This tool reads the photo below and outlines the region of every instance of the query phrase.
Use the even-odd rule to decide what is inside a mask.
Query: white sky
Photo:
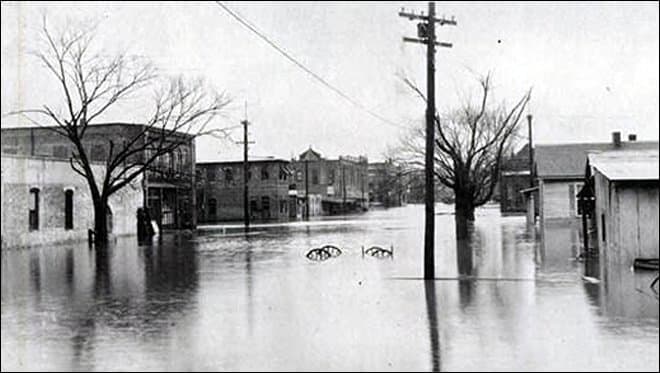
[[[118,50],[151,58],[164,72],[204,78],[217,89],[228,93],[235,99],[226,119],[221,117],[214,126],[223,127],[237,124],[243,117],[246,100],[251,123],[252,155],[290,158],[311,146],[325,156],[365,154],[372,160],[380,160],[387,145],[395,142],[401,129],[386,124],[360,110],[314,80],[223,11],[213,2],[177,4],[142,3],[63,4],[2,2],[2,113],[59,101],[55,82],[28,52],[37,46],[44,9],[53,28],[85,20],[102,21],[96,38],[108,53]],[[475,74],[494,73],[496,101],[513,102],[533,85],[529,112],[534,115],[535,143],[609,141],[612,130],[638,134],[638,140],[658,140],[659,66],[658,3],[552,4],[440,2],[436,5],[439,15],[455,16],[459,26],[441,26],[438,40],[454,43],[454,49],[441,48],[437,54],[437,104],[440,109],[454,106],[475,91]],[[396,15],[401,7],[426,11],[426,3],[233,3],[226,3],[313,71],[367,107],[392,121],[408,126],[423,119],[424,106],[395,75],[401,72],[425,88],[425,50],[423,45],[402,43],[401,36],[416,36],[416,24]],[[241,146],[212,139],[199,139],[197,160],[240,159]],[[137,98],[105,116],[106,121],[140,122],[147,101]],[[18,118],[2,116],[2,126],[18,125]],[[238,129],[232,137],[240,141],[242,134]]]

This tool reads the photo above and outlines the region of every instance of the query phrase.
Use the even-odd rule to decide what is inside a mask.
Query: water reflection
[[[398,210],[374,211],[356,220],[338,220],[339,225],[283,226],[265,230],[258,235],[225,237],[212,230],[192,239],[164,235],[162,244],[142,245],[120,240],[104,256],[83,246],[2,252],[2,370],[23,369],[46,370],[360,370],[551,370],[646,369],[657,370],[658,356],[647,352],[658,344],[657,302],[655,312],[633,294],[646,297],[633,288],[649,285],[625,272],[608,280],[593,288],[582,282],[582,264],[571,259],[571,234],[559,234],[568,241],[551,243],[561,252],[549,253],[538,271],[533,260],[536,243],[526,229],[524,219],[501,218],[497,209],[479,216],[469,240],[455,241],[451,215],[437,217],[437,271],[445,280],[431,282],[388,280],[394,278],[419,278],[423,253],[423,208],[414,206]],[[339,259],[319,263],[305,259],[307,249],[333,243],[345,250]],[[361,245],[394,245],[397,260],[363,260]],[[596,277],[597,266],[583,271]]]
[[[435,280],[424,280],[426,305],[429,327],[428,325],[429,334],[431,357],[432,372],[439,372],[441,368],[440,346],[438,325],[436,293]]]
[[[474,261],[474,248],[475,242],[474,237],[475,233],[473,229],[469,233],[468,237],[464,239],[460,239],[456,241],[456,249],[457,269],[459,276],[458,285],[460,304],[462,311],[471,304],[475,285],[475,281],[470,277],[473,275]]]

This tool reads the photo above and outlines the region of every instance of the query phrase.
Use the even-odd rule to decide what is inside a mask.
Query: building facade
[[[608,269],[620,266],[628,268],[632,266],[635,258],[655,259],[659,258],[659,239],[658,235],[659,213],[659,168],[658,149],[653,150],[591,153],[588,157],[587,176],[591,175],[590,181],[595,199],[592,221],[596,227],[596,240],[601,266],[601,273],[607,274]]]
[[[635,136],[631,135],[628,141],[621,141],[620,133],[616,132],[612,134],[612,143],[585,143],[573,144],[537,145],[534,150],[535,171],[538,188],[538,206],[540,222],[542,229],[549,224],[575,225],[579,227],[580,221],[580,216],[577,203],[578,195],[584,184],[584,177],[587,155],[593,152],[632,150],[658,149],[658,142],[647,142],[637,141]]]
[[[108,123],[88,126],[82,142],[91,161],[103,163],[109,158],[110,150],[117,144],[129,144],[134,141],[136,149],[155,139],[162,140],[167,143],[176,141],[181,144],[166,154],[159,156],[146,171],[141,185],[143,200],[139,207],[147,208],[152,218],[164,229],[194,228],[196,224],[195,195],[194,191],[195,163],[195,150],[194,137],[183,133],[165,133],[157,128],[152,128],[143,125],[123,123]],[[68,160],[74,150],[74,146],[69,139],[57,134],[45,127],[2,128],[2,154]],[[152,158],[152,154],[147,148],[136,152],[128,159],[138,164]]]
[[[200,223],[211,223],[223,221],[242,220],[244,216],[244,185],[245,179],[244,164],[241,160],[230,162],[201,162],[196,165],[198,175],[197,190],[197,210]],[[292,172],[288,161],[276,159],[254,160],[248,162],[248,171],[247,176],[249,209],[250,221],[286,220],[295,217],[300,213],[295,193],[291,193],[290,188]]]
[[[525,196],[521,191],[532,187],[534,182],[531,175],[529,156],[529,146],[527,143],[523,148],[506,160],[501,167],[499,178],[499,187],[500,209],[501,213],[524,213],[527,209]]]
[[[31,157],[3,154],[1,160],[2,210],[2,248],[10,248],[57,244],[88,239],[88,229],[94,229],[94,210],[87,181],[73,171],[68,161],[41,157]],[[140,187],[142,180],[140,176],[131,184],[120,190],[109,198],[108,230],[114,235],[127,235],[136,234],[137,230],[136,208],[142,204],[142,195]],[[103,164],[92,164],[94,173],[103,173],[105,168]]]
[[[368,161],[366,157],[341,156],[337,159],[332,160],[323,158],[321,154],[310,148],[301,154],[298,159],[291,162],[294,173],[295,188],[299,199],[309,206],[311,217],[316,213],[327,215],[361,211],[368,209]]]
[[[369,206],[395,207],[407,204],[408,188],[407,177],[401,168],[396,166],[390,161],[385,162],[369,163],[368,170]]]

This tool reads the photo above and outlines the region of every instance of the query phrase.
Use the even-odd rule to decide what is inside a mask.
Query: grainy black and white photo
[[[659,263],[659,2],[350,2],[126,1],[72,2],[2,1],[1,6],[1,371],[660,371]]]

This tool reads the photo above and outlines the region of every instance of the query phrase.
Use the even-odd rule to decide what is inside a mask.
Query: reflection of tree
[[[466,308],[472,301],[474,286],[473,272],[474,268],[473,256],[474,246],[474,228],[470,223],[470,229],[467,238],[459,239],[456,240],[456,248],[457,268],[459,276],[459,281],[458,281],[460,304],[462,309]]]
[[[439,372],[441,360],[437,313],[436,290],[434,280],[424,280],[425,288],[425,293],[427,312],[429,323],[429,331],[430,345],[432,369],[433,372]]]

